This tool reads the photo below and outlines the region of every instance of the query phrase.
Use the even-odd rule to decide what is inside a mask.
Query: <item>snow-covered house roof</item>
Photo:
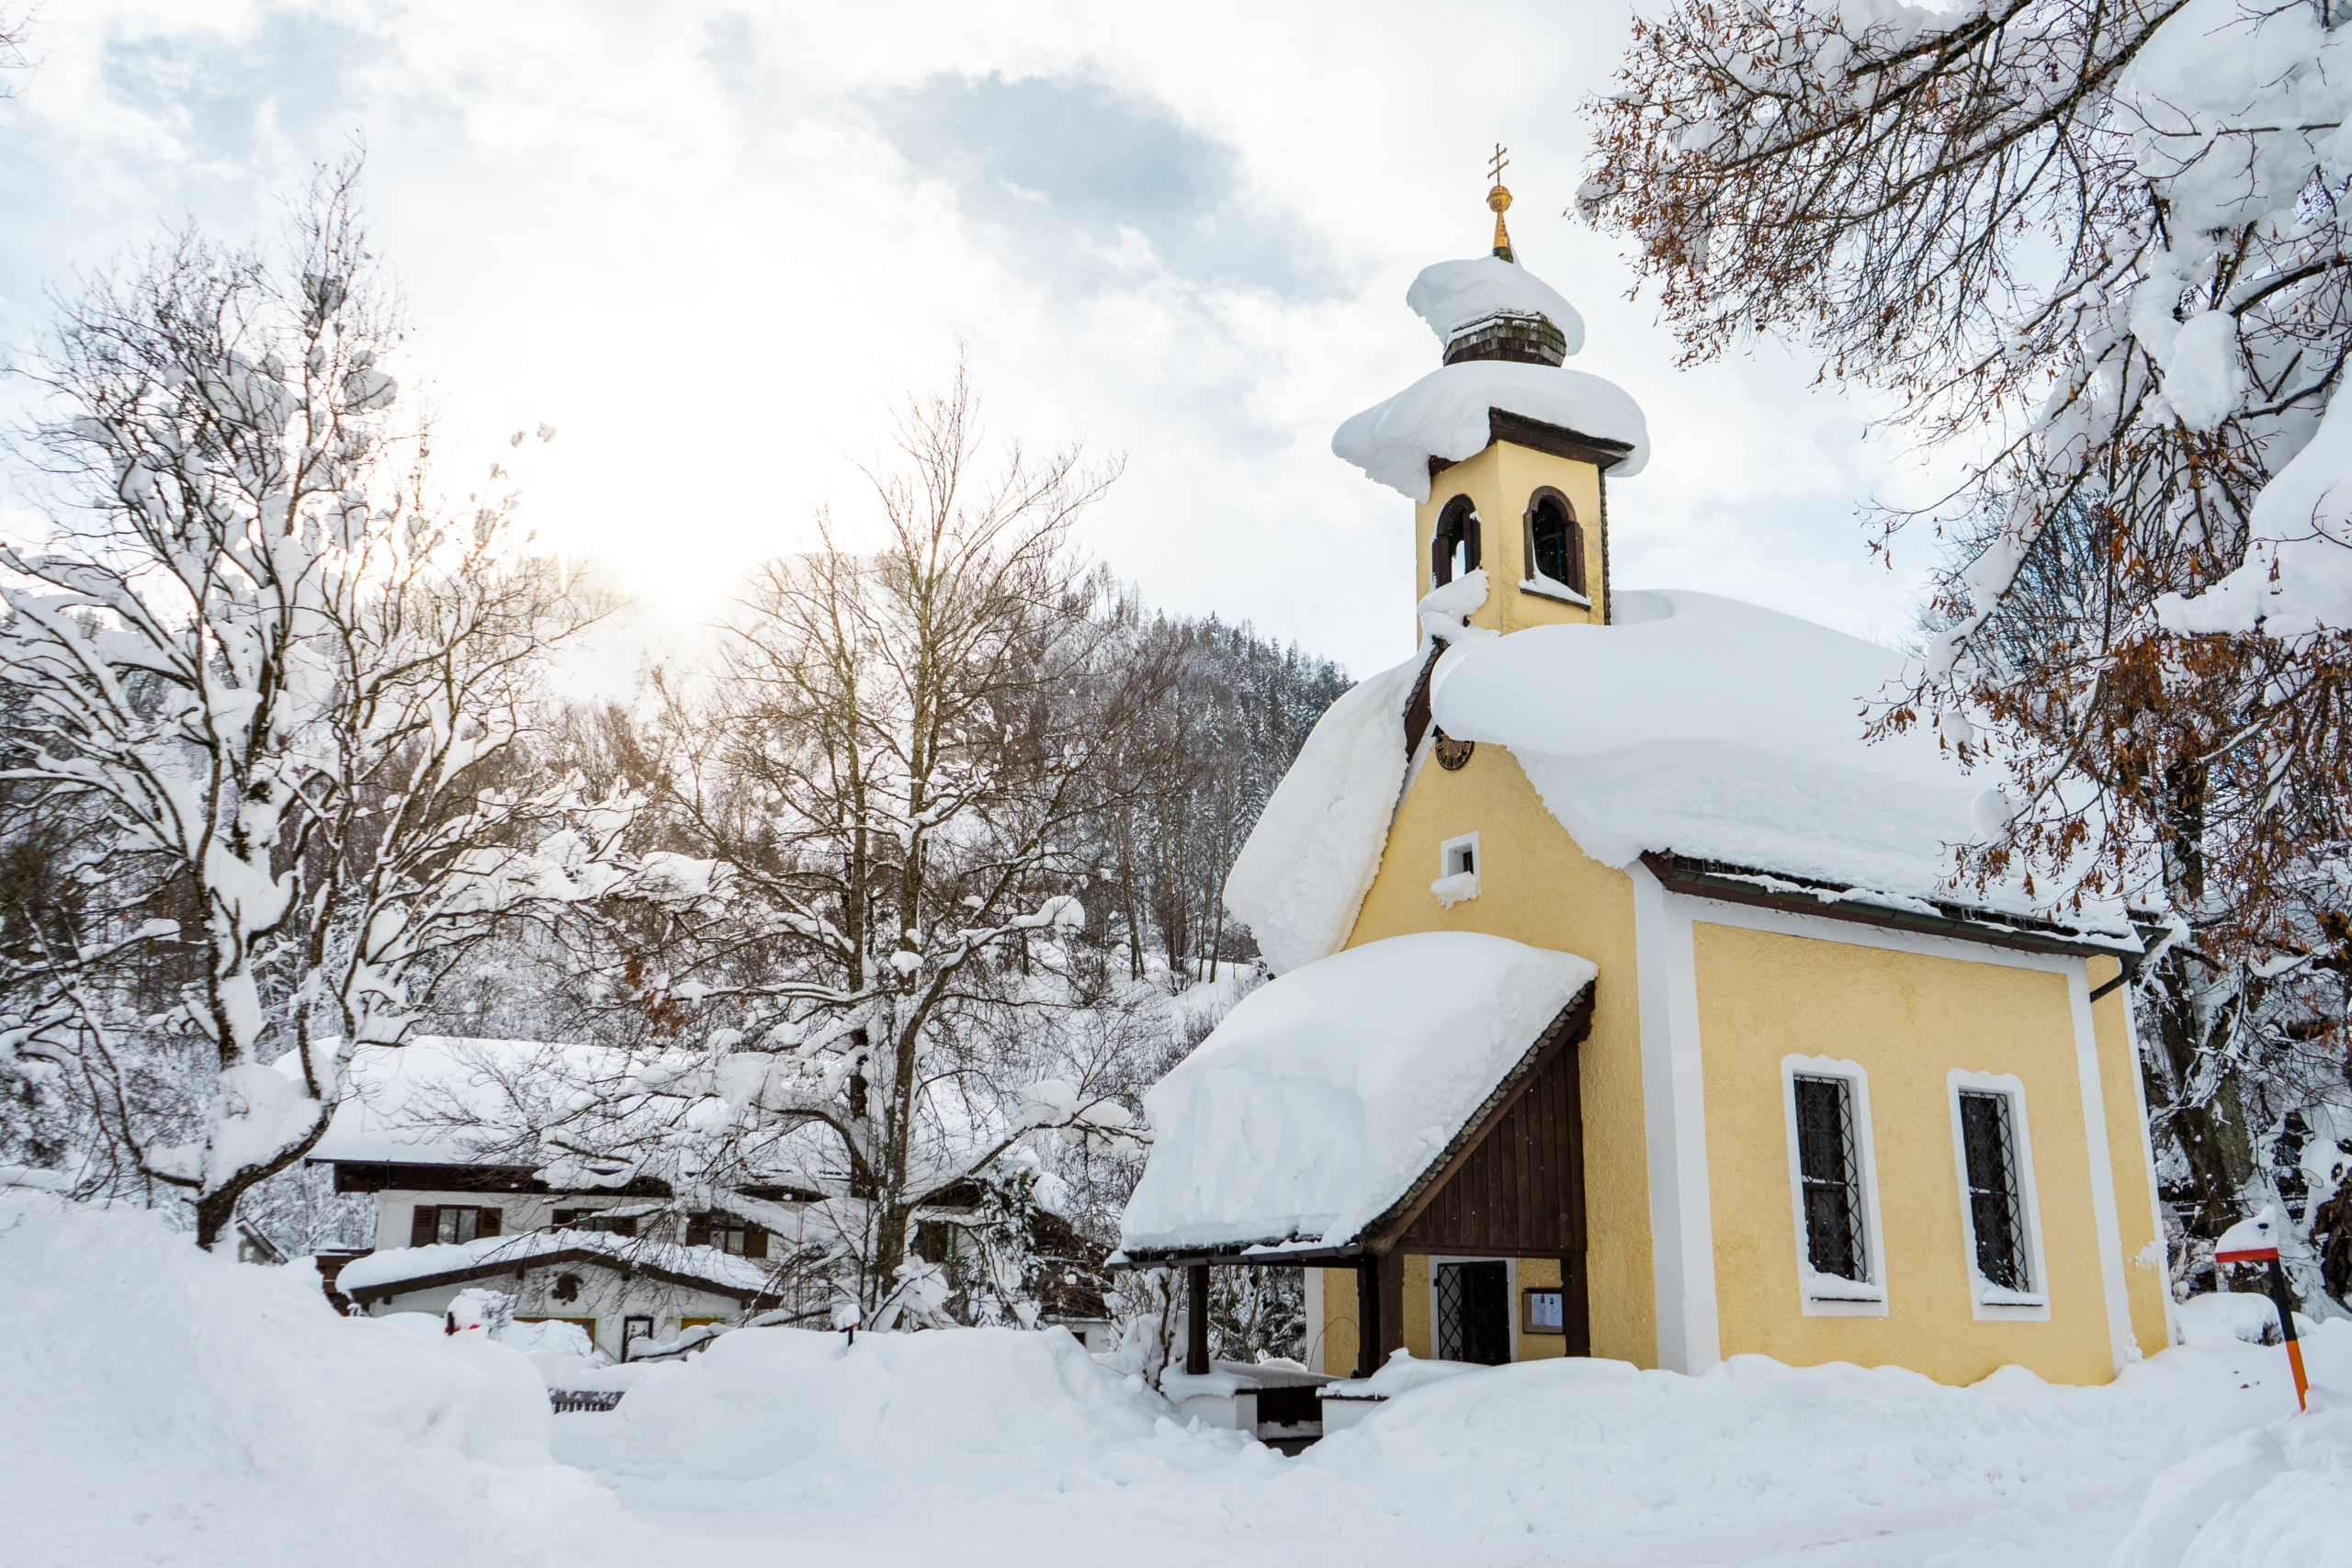
[[[643,1149],[660,1145],[648,1123],[673,1113],[672,1104],[642,1097],[682,1060],[703,1061],[703,1053],[690,1050],[648,1059],[614,1047],[526,1040],[418,1036],[399,1046],[362,1045],[345,1064],[345,1091],[325,1133],[308,1156],[309,1163],[429,1167],[463,1166],[528,1173],[560,1190],[580,1191],[624,1189],[639,1178]],[[765,1188],[813,1192],[823,1154],[812,1135],[790,1130],[767,1144],[750,1176]]]
[[[1992,778],[1975,776],[1924,726],[1875,741],[1865,739],[1863,708],[1903,680],[1905,661],[1894,650],[1780,613],[1705,592],[1620,591],[1609,626],[1553,626],[1456,640],[1430,674],[1431,718],[1451,738],[1506,746],[1582,852],[1619,869],[1656,853],[1812,883],[1811,896],[1923,913],[1953,906],[2030,919],[2037,906],[2020,885],[1951,887],[1951,849],[2001,826],[2007,807]],[[1250,928],[1278,973],[1314,962],[1344,943],[1378,866],[1406,773],[1403,714],[1424,655],[1363,682],[1325,715],[1238,857],[1227,888],[1227,907]],[[2121,908],[2097,908],[2075,918],[2073,929],[2125,952],[2139,948]]]
[[[309,1159],[316,1163],[482,1164],[486,1141],[523,1118],[549,1110],[543,1098],[559,1085],[587,1081],[624,1069],[626,1053],[574,1043],[418,1035],[400,1046],[360,1046],[345,1063],[347,1092]]]
[[[1597,965],[1582,958],[1473,932],[1429,932],[1396,937],[1334,954],[1282,976],[1248,996],[1206,1040],[1144,1097],[1155,1137],[1151,1157],[1122,1219],[1122,1248],[1130,1256],[1259,1245],[1301,1248],[1344,1246],[1392,1212],[1440,1168],[1463,1134],[1533,1057],[1598,976]]]
[[[354,1259],[342,1267],[335,1288],[356,1301],[366,1302],[519,1271],[525,1268],[579,1264],[642,1275],[685,1287],[707,1290],[749,1303],[778,1293],[770,1266],[708,1247],[691,1247],[607,1233],[565,1229],[484,1238],[470,1242],[389,1249]]]

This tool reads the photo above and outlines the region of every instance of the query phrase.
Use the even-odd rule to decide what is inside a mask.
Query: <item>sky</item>
[[[0,116],[0,355],[20,367],[48,324],[47,291],[188,220],[230,238],[269,231],[311,167],[364,144],[372,230],[416,321],[418,351],[459,459],[544,421],[559,439],[526,448],[525,513],[543,542],[606,558],[662,621],[688,625],[720,609],[734,571],[807,543],[820,505],[854,530],[893,399],[939,386],[967,351],[992,434],[1040,449],[1078,439],[1125,474],[1082,525],[1081,544],[1166,610],[1244,622],[1367,674],[1411,652],[1411,504],[1330,455],[1332,429],[1438,366],[1439,344],[1402,301],[1420,266],[1487,250],[1486,160],[1506,143],[1518,258],[1578,306],[1589,330],[1576,367],[1617,380],[1646,411],[1654,457],[1610,493],[1613,581],[1726,592],[1889,642],[1907,637],[1932,541],[1906,540],[1891,572],[1864,549],[1860,506],[1927,498],[1933,478],[1889,435],[1863,438],[1873,407],[1812,386],[1812,367],[1772,344],[1684,369],[1614,241],[1566,215],[1590,147],[1581,107],[1619,65],[1630,10],[1609,0],[1521,6],[629,5],[521,0],[51,0]],[[18,459],[0,457],[0,533],[41,529]],[[23,416],[28,387],[0,382],[0,402]]]

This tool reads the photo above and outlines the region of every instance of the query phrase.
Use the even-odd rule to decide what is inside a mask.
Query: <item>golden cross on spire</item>
[[[1503,215],[1511,204],[1511,194],[1501,183],[1501,173],[1509,163],[1508,149],[1498,141],[1490,162],[1489,174],[1494,182],[1486,204],[1498,215],[1492,254],[1509,261],[1515,261]]]

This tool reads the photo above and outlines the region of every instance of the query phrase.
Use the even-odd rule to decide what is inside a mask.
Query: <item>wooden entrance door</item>
[[[1437,1354],[1442,1359],[1497,1366],[1510,1361],[1510,1334],[1508,1265],[1500,1260],[1438,1264],[1436,1284]]]

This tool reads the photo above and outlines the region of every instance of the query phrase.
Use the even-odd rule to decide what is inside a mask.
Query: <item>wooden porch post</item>
[[[1564,1348],[1566,1354],[1572,1357],[1588,1357],[1591,1354],[1589,1304],[1585,1250],[1563,1253],[1560,1259],[1563,1292],[1563,1325],[1566,1341]]]
[[[1381,1318],[1377,1260],[1367,1253],[1359,1258],[1355,1268],[1358,1299],[1357,1326],[1358,1348],[1357,1363],[1353,1376],[1360,1379],[1370,1377],[1378,1368],[1380,1361]]]
[[[1206,1263],[1187,1267],[1188,1298],[1188,1337],[1185,1371],[1192,1375],[1206,1375],[1211,1370],[1208,1332],[1209,1299],[1209,1269]]]
[[[1392,1353],[1403,1347],[1403,1248],[1398,1247],[1379,1257],[1377,1267],[1379,1304],[1379,1364],[1385,1364]]]

